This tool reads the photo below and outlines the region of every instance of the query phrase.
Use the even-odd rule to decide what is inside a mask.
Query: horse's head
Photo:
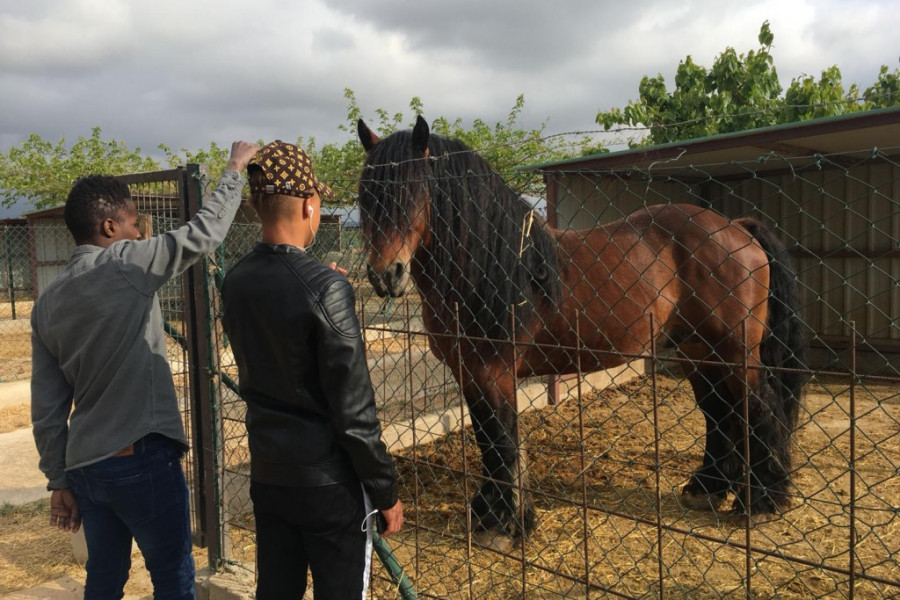
[[[427,122],[420,115],[413,130],[397,132],[381,140],[365,124],[361,118],[358,122],[359,139],[367,152],[359,187],[359,200],[362,229],[367,249],[368,277],[378,295],[398,297],[405,293],[409,284],[413,257],[418,249],[430,243],[429,218],[429,185],[428,146],[430,134]]]

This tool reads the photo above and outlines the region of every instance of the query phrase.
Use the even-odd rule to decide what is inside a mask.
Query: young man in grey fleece
[[[234,142],[227,168],[211,198],[190,222],[175,230],[142,241],[137,225],[137,214],[128,187],[110,176],[89,176],[76,181],[65,204],[65,221],[77,244],[65,268],[37,299],[32,314],[32,416],[34,436],[51,495],[50,526],[75,532],[83,521],[88,552],[85,598],[121,598],[128,577],[132,540],[136,539],[152,577],[155,599],[194,598],[194,566],[191,551],[188,493],[179,459],[188,447],[167,358],[162,316],[157,291],[168,280],[179,275],[222,242],[238,208],[245,180],[241,173],[259,147],[254,143]]]

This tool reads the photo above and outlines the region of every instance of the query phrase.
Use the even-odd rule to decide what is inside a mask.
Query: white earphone
[[[314,207],[312,206],[308,206],[308,213],[310,216],[312,215],[314,211]]]

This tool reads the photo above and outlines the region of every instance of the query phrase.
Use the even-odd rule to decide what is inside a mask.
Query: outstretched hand
[[[50,527],[56,527],[60,530],[67,531],[74,533],[79,530],[81,523],[81,518],[76,498],[72,490],[67,488],[52,491],[50,502]]]
[[[243,171],[260,148],[258,144],[242,141],[235,141],[232,145],[230,158],[226,166],[226,170],[233,170],[239,172]]]
[[[348,272],[345,268],[339,267],[335,261],[333,261],[329,263],[329,267],[333,270],[334,270],[346,276]]]

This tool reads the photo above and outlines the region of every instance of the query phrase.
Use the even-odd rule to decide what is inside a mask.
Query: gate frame
[[[195,545],[207,548],[210,567],[218,568],[222,558],[222,533],[217,471],[219,438],[212,404],[215,367],[210,350],[212,337],[208,266],[208,258],[204,257],[181,275],[181,286],[184,311],[185,339],[180,341],[187,349],[188,407],[191,426],[190,454],[192,479],[189,483],[193,521],[192,541]],[[174,182],[178,193],[176,200],[181,225],[187,223],[202,207],[208,195],[208,166],[189,162],[186,166],[167,170],[118,176],[118,180],[129,186],[144,183]]]

